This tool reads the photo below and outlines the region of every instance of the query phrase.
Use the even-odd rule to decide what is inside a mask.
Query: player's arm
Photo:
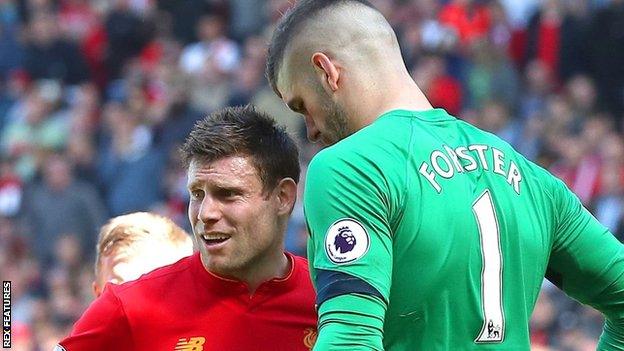
[[[66,351],[91,350],[95,351],[102,350],[131,350],[135,349],[131,335],[129,324],[120,301],[108,285],[101,296],[94,301],[75,324],[69,336],[58,344]]]
[[[314,350],[383,350],[382,339],[383,322],[388,300],[392,268],[392,244],[390,227],[388,223],[390,202],[385,196],[389,192],[382,187],[387,185],[380,174],[367,168],[355,156],[347,160],[321,153],[314,159],[309,168],[304,199],[306,217],[311,237],[308,243],[308,252],[313,280],[317,291],[317,302],[319,310],[319,334]]]
[[[386,308],[386,303],[372,296],[356,294],[348,294],[336,297],[324,302],[319,309],[319,334],[315,346],[314,351],[325,350],[383,350],[383,318]]]
[[[599,345],[598,350],[624,350],[624,246],[584,208],[576,196],[561,182],[557,180],[553,196],[556,221],[555,226],[555,236],[546,277],[572,297],[595,308],[604,314],[606,321]]]

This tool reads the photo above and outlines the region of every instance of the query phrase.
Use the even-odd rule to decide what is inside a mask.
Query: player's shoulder
[[[377,127],[378,121],[372,125],[366,127],[330,146],[325,148],[317,153],[313,158],[309,166],[311,168],[326,169],[339,169],[344,170],[345,167],[353,167],[360,168],[369,165],[382,163],[387,159],[398,153],[393,151],[399,151],[400,147],[396,147],[405,139],[395,134],[395,138],[389,138],[388,131],[384,132]]]
[[[373,133],[378,137],[374,138],[367,135],[371,129],[360,131],[321,151],[315,155],[309,164],[306,177],[306,195],[315,193],[314,197],[332,190],[350,188],[354,191],[369,188],[374,188],[394,186],[402,188],[398,183],[402,182],[409,154],[406,139],[389,140],[387,136],[380,133]]]
[[[309,280],[310,274],[309,276],[309,271],[308,260],[305,258],[286,251],[285,253],[291,260],[293,266],[292,267],[290,275],[295,281]]]
[[[426,124],[433,123],[453,123],[458,121],[455,117],[451,116],[445,110],[437,108],[424,111],[416,111],[397,109],[383,113],[373,122],[337,143],[323,150],[324,157],[334,157],[339,158],[345,155],[351,156],[356,155],[366,158],[381,158],[395,156],[407,152],[410,144],[420,128],[426,128]]]
[[[182,258],[174,263],[157,268],[145,274],[135,280],[118,285],[109,284],[112,291],[115,295],[120,296],[131,295],[139,291],[158,291],[157,287],[162,287],[180,280],[181,273],[188,271],[192,268],[194,261],[199,259],[198,257],[199,253],[193,253],[195,254]]]
[[[295,267],[296,268],[293,269],[302,271],[306,273],[309,273],[309,268],[308,261],[306,258],[290,253],[287,254],[293,259],[293,263]]]
[[[311,296],[315,296],[315,292],[311,281],[310,276],[308,261],[306,258],[295,255],[289,252],[286,254],[292,258],[293,265],[289,279],[292,282],[289,284],[295,288],[292,290],[298,290],[300,293]]]
[[[309,164],[306,174],[306,194],[315,193],[318,195],[324,192],[318,192],[322,189],[326,190],[348,186],[352,186],[357,188],[373,182],[379,182],[387,176],[383,172],[389,172],[391,162],[371,152],[366,152],[359,148],[351,146],[351,140],[344,140],[339,143],[323,150],[316,154]],[[395,162],[394,165],[399,164]]]
[[[343,147],[338,148],[336,144],[321,150],[314,156],[308,165],[306,175],[307,183],[317,180],[321,181],[324,179],[332,179],[329,176],[344,169],[350,168],[349,162],[353,162],[354,158],[353,156],[348,163],[345,155],[345,151]]]

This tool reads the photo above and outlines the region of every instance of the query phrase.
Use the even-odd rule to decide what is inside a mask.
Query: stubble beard
[[[327,136],[324,141],[329,146],[336,143],[352,134],[349,130],[348,125],[348,118],[344,109],[339,105],[331,100],[327,97],[328,101],[325,107]]]

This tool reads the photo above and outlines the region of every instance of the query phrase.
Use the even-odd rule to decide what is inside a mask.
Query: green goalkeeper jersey
[[[601,311],[608,320],[599,346],[603,349],[624,349],[624,247],[581,204],[576,196],[559,180],[521,155],[499,138],[451,116],[439,108],[423,112],[395,110],[382,115],[372,124],[316,155],[309,166],[304,199],[305,214],[311,237],[308,243],[308,254],[319,307],[319,336],[315,350],[357,350],[380,349],[396,350],[529,350],[529,322],[544,276],[572,297]]]

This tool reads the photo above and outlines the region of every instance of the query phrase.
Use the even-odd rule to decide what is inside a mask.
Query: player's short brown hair
[[[171,220],[167,218],[153,213],[145,212],[137,212],[115,217],[109,220],[101,229],[98,238],[98,242],[96,248],[96,256],[95,269],[96,279],[99,276],[102,264],[102,257],[114,255],[124,251],[131,251],[133,246],[137,243],[142,242],[167,242],[174,247],[181,247],[188,246],[191,239],[190,235]]]
[[[182,159],[187,169],[193,159],[202,162],[211,162],[226,157],[238,155],[250,156],[263,184],[263,188],[266,192],[275,188],[281,179],[292,178],[297,184],[300,174],[300,168],[298,156],[298,149],[294,141],[288,134],[283,127],[277,125],[274,119],[264,113],[257,111],[252,105],[241,107],[227,107],[217,111],[197,122],[181,149]]]

